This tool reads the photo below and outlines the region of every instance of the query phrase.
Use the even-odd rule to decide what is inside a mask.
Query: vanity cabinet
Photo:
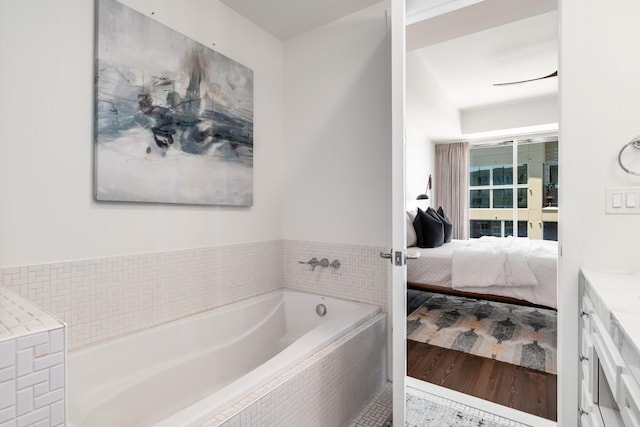
[[[640,427],[640,388],[638,384],[640,355],[637,344],[625,328],[625,324],[618,320],[616,301],[612,296],[624,299],[624,294],[610,294],[615,289],[618,278],[615,274],[608,282],[607,276],[602,274],[583,272],[580,278],[580,353],[579,357],[580,371],[580,396],[579,403],[580,421],[582,426],[607,427],[623,426]]]

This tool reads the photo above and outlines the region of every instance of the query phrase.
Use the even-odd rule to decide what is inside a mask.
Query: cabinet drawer
[[[581,338],[581,344],[580,348],[582,357],[583,356],[587,356],[590,354],[592,345],[590,330],[588,327],[584,327],[582,331]]]
[[[580,403],[581,414],[580,417],[580,425],[583,427],[604,427],[597,406],[594,404],[591,392],[588,384],[586,380],[583,380],[581,384]]]
[[[625,364],[622,358],[608,334],[598,316],[592,315],[590,319],[594,332],[592,336],[593,346],[599,360],[612,392],[614,399],[618,400],[620,395],[620,375],[622,374]]]
[[[596,315],[596,310],[588,296],[584,295],[582,298],[582,307],[581,314],[580,318],[582,319],[582,329],[591,332],[591,316]]]
[[[620,378],[620,398],[618,401],[620,412],[626,426],[633,427],[640,427],[640,389],[635,382],[633,378],[628,375],[624,374]]]

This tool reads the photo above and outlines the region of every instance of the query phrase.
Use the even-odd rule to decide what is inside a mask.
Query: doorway
[[[438,208],[438,200],[431,193],[429,199],[416,200],[416,196],[423,193],[427,179],[435,170],[435,144],[466,140],[474,143],[476,158],[485,150],[485,165],[480,161],[473,162],[469,171],[469,237],[493,236],[503,238],[509,236],[557,242],[558,190],[557,126],[557,81],[554,77],[530,83],[544,87],[538,95],[532,95],[535,90],[513,85],[520,98],[504,99],[472,105],[462,92],[473,92],[469,85],[449,91],[449,83],[456,79],[477,80],[480,69],[469,63],[468,55],[457,63],[453,59],[449,78],[443,70],[442,55],[455,55],[452,51],[475,45],[478,51],[490,52],[497,56],[505,46],[489,48],[488,43],[504,37],[499,35],[504,28],[522,24],[537,31],[543,23],[552,29],[554,41],[549,42],[550,32],[542,32],[536,40],[527,42],[519,36],[507,38],[514,48],[500,67],[504,71],[524,57],[533,55],[535,42],[541,51],[549,48],[554,52],[539,60],[557,68],[557,17],[555,4],[545,3],[546,10],[539,10],[530,16],[519,16],[508,22],[488,24],[477,32],[480,41],[473,42],[474,32],[450,30],[450,39],[443,40],[433,35],[445,19],[446,13],[426,19],[431,25],[410,21],[407,30],[407,141],[406,210]],[[557,379],[545,374],[537,377],[529,371],[516,381],[524,385],[522,378],[528,377],[529,384],[520,391],[497,396],[513,386],[497,382],[496,377],[517,378],[514,367],[487,363],[485,379],[493,378],[492,383],[470,378],[469,372],[479,371],[483,361],[453,353],[449,354],[437,347],[426,347],[415,353],[417,345],[407,343],[407,368],[411,376],[412,365],[432,366],[431,374],[437,376],[440,368],[440,379],[433,382],[443,382],[444,371],[450,382],[475,382],[474,387],[492,392],[494,401],[523,410],[526,405],[517,403],[518,398],[529,405],[531,384],[536,383],[537,394],[543,394],[539,410],[528,410],[553,421],[557,416]],[[496,77],[487,84],[522,80],[507,72]],[[516,72],[534,75],[539,71],[532,64],[525,64]],[[422,49],[414,39],[421,35],[434,38]],[[491,158],[490,147],[502,144],[502,153]],[[470,385],[460,384],[456,387],[473,395]],[[489,392],[480,397],[490,400]],[[510,157],[509,161],[501,161],[499,157]],[[491,14],[490,5],[484,12]],[[555,143],[555,158],[551,155]],[[431,100],[421,104],[420,99]],[[439,185],[436,177],[434,187]]]

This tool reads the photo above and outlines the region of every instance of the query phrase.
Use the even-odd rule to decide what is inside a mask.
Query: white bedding
[[[455,240],[440,247],[431,249],[417,248],[409,248],[408,253],[421,252],[421,257],[416,260],[409,260],[407,267],[408,282],[421,283],[451,288],[462,291],[510,297],[525,300],[533,303],[557,308],[557,300],[556,278],[557,272],[557,242],[507,238],[482,238],[484,239]]]

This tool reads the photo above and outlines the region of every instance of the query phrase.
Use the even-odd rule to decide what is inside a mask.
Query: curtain
[[[436,144],[435,149],[435,182],[434,205],[442,207],[445,213],[449,218],[453,226],[452,239],[469,239],[469,142],[464,142],[448,144]]]

